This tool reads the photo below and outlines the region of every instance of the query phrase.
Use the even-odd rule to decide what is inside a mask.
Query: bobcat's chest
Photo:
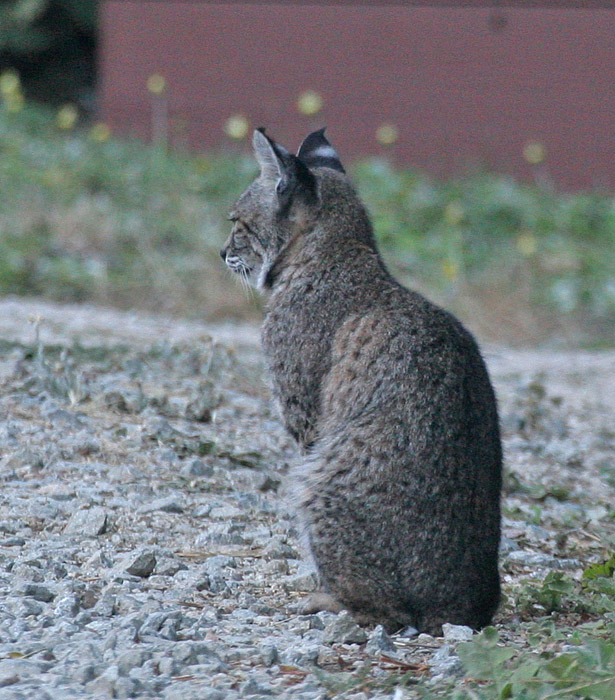
[[[320,412],[321,384],[331,365],[331,342],[334,332],[326,321],[326,314],[319,314],[314,306],[308,302],[299,306],[278,305],[268,311],[262,330],[262,343],[271,379],[274,394],[279,404],[287,428],[299,443],[307,447],[313,440]]]

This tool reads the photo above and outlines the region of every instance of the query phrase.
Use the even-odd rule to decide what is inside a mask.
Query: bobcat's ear
[[[253,138],[253,146],[256,159],[260,166],[261,170],[261,175],[267,179],[278,180],[282,175],[292,155],[282,146],[276,143],[266,135],[264,128],[260,128],[254,131]]]
[[[296,156],[310,168],[321,167],[327,167],[345,173],[345,170],[337,153],[324,135],[325,128],[310,133],[302,143]]]
[[[257,160],[261,167],[261,175],[275,182],[275,189],[279,204],[280,213],[286,213],[294,199],[299,199],[305,202],[312,202],[317,196],[317,190],[316,179],[307,166],[297,157],[288,152],[285,148],[275,142],[266,135],[263,129],[259,129],[254,132],[253,143]]]

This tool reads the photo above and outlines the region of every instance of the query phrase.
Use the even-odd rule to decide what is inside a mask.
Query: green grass
[[[253,159],[232,149],[217,154],[169,153],[136,141],[114,138],[96,140],[87,127],[66,132],[57,128],[54,113],[30,106],[15,114],[0,108],[0,292],[39,295],[58,300],[83,301],[210,318],[255,316],[258,304],[248,298],[222,266],[216,252],[229,231],[225,216],[230,204],[256,174]],[[382,159],[356,163],[350,170],[371,212],[385,256],[397,275],[427,292],[471,322],[483,334],[509,341],[537,341],[554,334],[581,335],[584,343],[608,342],[615,324],[615,201],[611,195],[599,192],[568,194],[549,191],[537,185],[521,184],[508,177],[479,173],[440,183],[422,174],[395,168]]]

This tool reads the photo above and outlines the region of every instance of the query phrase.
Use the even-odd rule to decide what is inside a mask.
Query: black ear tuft
[[[327,167],[345,173],[345,170],[337,153],[324,135],[326,127],[313,132],[307,136],[301,145],[297,154],[297,157],[310,168],[321,167]]]

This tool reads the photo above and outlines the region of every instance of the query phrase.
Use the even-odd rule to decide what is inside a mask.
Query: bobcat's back
[[[480,628],[490,621],[500,599],[497,560],[500,522],[501,452],[495,397],[476,342],[454,317],[398,284],[388,273],[377,251],[368,215],[322,132],[309,135],[296,157],[258,131],[254,142],[263,174],[239,200],[233,215],[239,224],[222,253],[228,261],[236,253],[234,235],[243,231],[252,253],[241,258],[243,275],[252,276],[269,295],[262,336],[275,394],[287,428],[306,453],[293,477],[298,488],[300,517],[325,591],[362,621],[385,624],[389,630],[408,625],[438,633],[443,621]]]

